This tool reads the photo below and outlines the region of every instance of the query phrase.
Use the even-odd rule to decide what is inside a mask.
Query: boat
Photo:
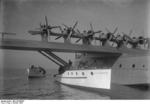
[[[45,69],[39,66],[37,66],[31,65],[31,67],[27,69],[28,77],[29,78],[34,78],[45,77],[46,76],[46,72]]]

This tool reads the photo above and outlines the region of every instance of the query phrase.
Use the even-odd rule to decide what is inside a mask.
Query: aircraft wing
[[[67,37],[67,34],[58,33],[52,32],[49,34],[52,36],[62,36],[66,35]],[[70,37],[75,38],[81,38],[83,37],[75,34],[74,34]]]
[[[50,35],[53,36],[61,36],[66,35],[61,33],[50,32]]]
[[[27,32],[33,35],[42,34],[42,32],[40,31],[35,31],[31,30]]]
[[[0,32],[0,34],[11,35],[16,35],[16,33],[12,33],[4,32]]]
[[[9,39],[5,40],[1,40],[0,43],[0,48],[5,49],[10,49],[27,50],[37,50],[35,51],[42,50],[50,50],[56,52],[74,52],[72,53],[76,52],[81,53],[87,52],[85,53],[96,53],[105,55],[109,56],[108,55],[112,56],[113,55],[118,55],[116,56],[123,54],[139,55],[150,54],[150,50],[134,49],[124,48],[126,47],[118,49],[117,49],[113,47],[103,46],[97,46],[87,45],[71,44],[62,43],[52,42],[45,42],[26,40]]]

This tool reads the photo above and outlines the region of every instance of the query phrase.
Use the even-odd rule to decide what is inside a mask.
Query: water
[[[104,95],[101,91],[96,89],[94,90],[79,88],[74,88],[63,85],[55,81],[55,80],[53,77],[53,75],[57,73],[57,70],[51,69],[46,69],[47,73],[47,76],[43,78],[40,78],[28,79],[26,69],[7,69],[3,70],[0,70],[1,71],[0,76],[0,99],[37,99],[44,100],[42,99],[53,100],[53,99],[56,100],[62,99],[61,100],[65,99],[74,100],[94,99],[95,100],[96,99],[100,100],[101,99],[150,99],[150,89],[146,90],[141,90],[130,87],[124,86],[117,86],[113,85],[111,86],[112,92],[111,90],[111,95]]]
[[[0,98],[3,99],[49,99],[56,99],[54,100],[61,99],[109,99],[109,97],[104,95],[101,95],[98,93],[86,91],[79,89],[73,88],[66,86],[63,85],[59,83],[54,81],[53,74],[57,72],[56,71],[51,69],[48,70],[51,70],[46,72],[48,72],[46,77],[44,78],[27,79],[27,74],[25,69],[5,69],[3,72],[3,74],[1,73],[3,76],[0,77],[1,84],[4,84],[0,90]],[[3,83],[2,82],[3,80]]]

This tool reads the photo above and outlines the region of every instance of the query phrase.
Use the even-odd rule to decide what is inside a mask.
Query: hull
[[[76,54],[76,59],[73,65],[74,70],[75,69],[89,67],[95,67],[100,70],[104,68],[111,68],[111,79],[110,88],[105,88],[104,86],[98,87],[93,84],[93,86],[92,87],[87,84],[86,85],[84,81],[80,81],[84,84],[74,84],[75,81],[73,80],[69,82],[70,81],[63,80],[62,78],[58,81],[61,83],[72,87],[76,87],[90,90],[104,94],[109,96],[114,99],[150,99],[150,63],[149,65],[150,59],[150,55],[148,54],[123,54],[120,56],[104,56],[104,54],[82,54],[78,53],[80,54]],[[100,75],[99,77],[95,78],[97,81],[98,84]],[[81,70],[84,71],[86,70]],[[70,83],[65,83],[68,82]]]
[[[150,99],[150,92],[149,87],[144,87],[144,89],[141,89],[141,86],[139,90],[139,87],[140,85],[133,83],[132,85],[136,84],[134,85],[136,86],[128,86],[128,84],[116,83],[114,82],[116,81],[112,81],[114,77],[114,76],[111,75],[115,73],[113,72],[112,74],[112,70],[108,69],[101,69],[87,70],[83,69],[85,70],[72,70],[66,71],[62,74],[60,75],[56,75],[56,81],[64,85],[66,85],[70,87],[77,88],[84,90],[90,91],[104,95],[106,95],[110,97],[112,99]],[[78,73],[78,77],[76,76],[76,72]],[[82,76],[82,72],[84,72],[84,76]],[[93,76],[92,77],[91,72],[93,72]],[[69,76],[68,74],[69,72]],[[80,72],[80,76],[79,74]],[[143,88],[143,84],[142,87]],[[72,73],[74,74],[71,74]],[[99,74],[96,74],[97,73]],[[138,88],[135,88],[136,87]]]
[[[78,67],[82,65],[83,67],[86,66],[82,63],[85,63],[87,66],[99,68],[108,67],[112,69],[111,74],[111,82],[120,85],[129,85],[133,86],[140,85],[149,85],[150,83],[150,63],[149,65],[150,59],[150,55],[148,54],[143,54],[145,55],[139,54],[131,55],[125,54],[118,57],[105,57],[103,58],[101,54],[87,54],[87,55],[75,60],[75,64],[74,67],[76,66]]]
[[[111,69],[101,69],[103,70],[99,69],[91,69],[89,70],[72,70],[66,71],[62,74],[61,75],[57,75],[56,78],[57,81],[62,83],[64,84],[78,86],[84,87],[95,88],[109,89],[111,88],[110,84],[111,86],[110,82],[111,84]]]
[[[115,83],[121,85],[128,85],[133,86],[142,85],[146,86],[144,85],[149,85],[150,83],[150,68],[149,70],[150,66],[149,62],[150,57],[149,55],[141,56],[132,56],[134,55],[130,56],[126,55],[127,56],[123,56],[118,59],[112,67],[112,83]]]

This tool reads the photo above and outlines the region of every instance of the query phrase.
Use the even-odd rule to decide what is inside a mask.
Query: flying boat
[[[142,36],[140,36],[136,38],[132,38],[131,36],[132,30],[130,31],[128,35],[126,33],[122,32],[122,34],[118,33],[117,34],[118,27],[114,29],[113,33],[107,29],[107,33],[101,30],[95,31],[94,30],[92,25],[90,24],[91,29],[90,30],[86,30],[82,32],[81,33],[79,29],[75,30],[75,26],[76,27],[78,22],[77,22],[72,26],[74,27],[70,27],[66,25],[64,25],[65,29],[62,29],[61,25],[59,28],[61,32],[61,33],[54,32],[50,31],[49,34],[51,36],[57,36],[56,40],[62,37],[66,40],[68,39],[75,38],[77,39],[75,43],[71,43],[71,41],[67,42],[73,44],[77,43],[81,40],[83,41],[81,45],[82,46],[105,49],[101,52],[89,52],[75,53],[75,61],[72,62],[72,61],[60,66],[58,74],[54,75],[57,81],[63,84],[70,86],[74,86],[82,88],[95,89],[101,92],[101,93],[105,93],[111,96],[119,97],[128,98],[145,98],[145,93],[142,93],[141,90],[144,90],[144,91],[149,89],[150,79],[150,67],[149,63],[150,55],[150,49],[149,51],[150,42],[149,38],[146,38]],[[95,46],[90,42],[94,40],[100,42],[99,46]],[[99,34],[99,37],[96,37],[95,34]],[[47,31],[53,29],[46,28]],[[142,44],[144,48],[138,46]],[[129,44],[133,47],[128,47],[128,43]],[[116,47],[112,46],[116,43]],[[132,88],[132,91],[128,90]],[[48,27],[48,24],[45,26]],[[112,42],[112,44],[108,43]],[[138,94],[135,92],[139,92]],[[30,33],[33,35],[31,32]]]

